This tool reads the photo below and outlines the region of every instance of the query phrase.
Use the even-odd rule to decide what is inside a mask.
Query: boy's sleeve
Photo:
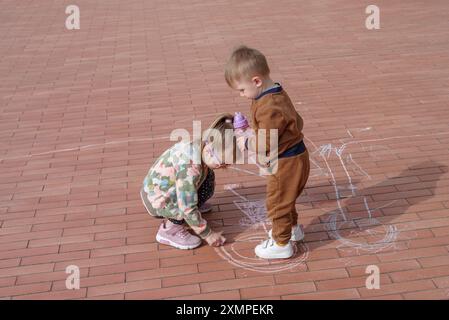
[[[255,151],[257,155],[259,151],[258,148],[259,137],[258,132],[261,129],[265,129],[266,134],[266,138],[265,142],[266,152],[263,156],[267,156],[270,152],[270,129],[278,129],[278,139],[285,130],[286,126],[286,122],[284,117],[280,111],[266,106],[268,107],[263,107],[258,110],[255,115],[256,125],[255,134],[248,142],[248,150]]]
[[[194,232],[204,239],[212,232],[206,220],[202,218],[201,214],[198,208],[198,198],[197,189],[195,186],[201,176],[201,166],[197,166],[188,164],[184,164],[179,167],[176,176],[176,185],[177,205],[182,214],[184,219]]]

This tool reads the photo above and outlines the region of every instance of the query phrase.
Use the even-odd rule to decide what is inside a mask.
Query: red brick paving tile
[[[13,297],[14,300],[56,300],[77,299],[82,298],[86,296],[86,290],[85,288],[83,289],[75,290],[53,291],[42,293],[22,295]]]
[[[313,271],[301,272],[289,274],[274,274],[276,284],[299,283],[309,281],[315,281],[333,279],[348,279],[349,277],[347,271],[343,268],[341,269],[332,269]]]
[[[112,240],[95,241],[82,243],[70,244],[64,244],[60,246],[59,252],[68,252],[84,250],[91,249],[103,248],[107,248],[124,245],[126,243],[126,239],[110,239]]]
[[[423,258],[419,258],[418,261],[420,265],[424,268],[439,266],[445,265],[449,265],[449,255],[444,255],[442,256],[438,256]]]
[[[216,254],[214,253],[212,254],[195,255],[191,256],[184,257],[162,258],[160,261],[161,267],[166,267],[191,264],[197,264],[209,262],[220,261],[223,259]]]
[[[408,242],[410,249],[417,248],[422,248],[424,247],[428,248],[436,246],[445,245],[449,245],[449,236],[445,236],[441,237],[437,237],[422,239],[417,239],[415,240],[413,239]]]
[[[94,221],[94,219],[89,219],[87,220],[67,221],[54,223],[34,224],[32,230],[33,232],[49,230],[62,229],[80,227],[85,227],[93,225]]]
[[[7,268],[12,267],[19,266],[21,258],[16,258],[14,259],[6,259],[0,260],[0,268]]]
[[[376,297],[364,298],[364,300],[403,300],[404,298],[399,294],[395,294],[391,295],[384,295]]]
[[[25,225],[29,225],[40,224],[56,222],[61,222],[65,219],[64,218],[63,216],[51,216],[47,217],[37,218],[32,218],[18,219],[8,220],[3,223],[2,227],[7,227]]]
[[[168,299],[169,300],[240,300],[241,298],[240,294],[238,290],[226,290],[228,291],[224,291],[209,293],[193,295],[181,296]]]
[[[337,300],[356,299],[360,297],[356,289],[341,289],[343,290],[329,291],[324,291],[311,293],[287,295],[281,296],[282,300]]]
[[[307,272],[307,265],[305,264],[300,264],[296,266],[295,266],[290,269],[282,270],[274,272],[273,273],[275,276],[295,274],[301,274],[305,272]],[[236,275],[236,278],[243,278],[258,277],[262,275],[263,274],[259,271],[255,270],[239,269],[235,269],[234,271]]]
[[[84,300],[124,300],[125,298],[125,294],[113,294],[111,295],[106,295],[96,296],[92,297],[84,298]]]
[[[8,251],[12,250],[12,251],[26,248],[28,244],[28,241],[16,241],[18,242],[13,242],[5,243],[1,244],[0,251],[0,257],[9,257]]]
[[[429,257],[447,254],[445,247],[439,246],[434,246],[436,247],[426,248],[411,249],[404,251],[398,252],[384,253],[386,254],[381,253],[377,255],[380,261],[385,262],[404,260],[416,258]]]
[[[315,283],[318,291],[329,291],[341,289],[352,288],[366,287],[365,283],[368,275],[360,277],[352,277],[348,279],[337,279],[317,281]],[[387,284],[391,283],[389,276],[381,273],[380,276],[380,282],[381,286]]]
[[[79,220],[82,219],[95,218],[107,216],[121,215],[126,213],[126,209],[122,208],[120,209],[110,210],[99,212],[90,212],[72,213],[65,216],[65,221]]]
[[[89,206],[85,206],[71,207],[63,206],[50,209],[42,210],[37,210],[36,213],[36,217],[45,216],[60,215],[65,215],[70,216],[71,214],[78,213],[86,213],[90,212],[92,213],[96,212],[96,207],[95,205],[91,205]]]
[[[380,289],[376,290],[377,289],[358,288],[361,297],[368,297],[379,296],[388,294],[392,294],[425,290],[432,289],[436,287],[431,280],[419,280],[417,281],[411,281],[403,283],[395,283],[383,285],[381,283]]]
[[[87,294],[88,297],[105,295],[119,293],[123,293],[139,291],[150,289],[154,289],[161,288],[161,279],[154,279],[152,280],[143,280],[132,282],[127,282],[123,283],[113,284],[98,286],[89,286]]]
[[[56,262],[69,260],[78,259],[88,258],[89,256],[89,252],[87,251],[79,251],[75,253],[52,254],[35,256],[23,258],[21,261],[21,265],[23,266],[28,265],[32,265],[47,262]]]
[[[200,273],[176,276],[164,278],[162,280],[162,287],[169,287],[173,286],[190,284],[197,283],[204,283],[214,281],[224,280],[235,279],[235,273],[231,270],[226,270],[222,271],[218,271],[205,273]]]
[[[9,296],[14,296],[32,293],[46,292],[50,291],[51,285],[51,283],[36,283],[38,284],[18,285],[11,287],[5,288],[7,287],[0,288],[0,296],[4,297]]]
[[[2,228],[0,228],[0,236],[2,236],[20,233],[26,233],[31,231],[31,226],[22,226],[10,227],[6,227],[2,225]]]
[[[447,290],[439,289],[441,290],[435,289],[433,290],[427,290],[415,292],[405,293],[403,295],[405,299],[412,300],[447,300],[449,297],[449,293]]]
[[[125,294],[125,299],[135,300],[148,299],[163,299],[170,298],[178,296],[182,296],[195,295],[200,293],[200,289],[198,284],[193,285],[188,285],[172,287],[159,289],[139,291]]]
[[[17,276],[17,280],[16,284],[27,284],[40,282],[45,281],[52,281],[64,280],[64,284],[66,282],[65,281],[69,275],[66,271],[65,269],[57,271],[32,274],[26,274]],[[80,268],[80,278],[84,278],[88,276],[88,272],[87,268]]]
[[[130,245],[118,247],[105,248],[97,249],[93,249],[91,252],[91,257],[96,257],[116,255],[127,254],[139,252],[149,252],[156,251],[158,246],[159,245],[155,243],[153,244],[144,244]]]
[[[448,235],[449,235],[449,226],[445,226],[447,227],[433,228],[431,230],[435,237],[441,236]]]
[[[392,262],[388,262],[378,263],[374,264],[379,268],[380,273],[388,273],[397,271],[416,270],[421,268],[421,265],[417,261],[413,259],[414,260],[404,260]],[[356,277],[360,276],[365,275],[367,276],[366,269],[367,265],[364,266],[347,267],[348,272],[351,277]]]
[[[186,265],[188,266],[170,267],[160,268],[148,270],[136,271],[131,271],[126,273],[126,279],[131,281],[160,278],[164,279],[166,277],[171,277],[185,275],[190,275],[194,276],[198,273],[198,269],[196,265]]]
[[[128,237],[127,240],[127,244],[131,245],[140,244],[147,244],[155,242],[155,236],[151,235],[146,235],[144,236],[132,237]]]
[[[109,225],[100,225],[102,226],[90,225],[85,227],[77,228],[66,227],[65,226],[63,235],[68,236],[77,234],[96,233],[112,231],[126,230],[126,225],[122,224],[111,224]]]
[[[49,264],[42,264],[38,265],[24,266],[9,268],[4,268],[0,269],[0,277],[5,277],[14,276],[33,273],[39,273],[53,271],[54,266],[55,265],[51,263]]]
[[[94,235],[90,235],[88,234],[86,235],[66,236],[55,238],[48,238],[48,237],[43,239],[33,240],[30,241],[28,246],[29,248],[46,246],[55,245],[71,244],[75,243],[79,243],[88,242],[94,240]]]
[[[111,256],[94,258],[78,259],[72,259],[62,262],[57,262],[55,265],[55,271],[61,270],[65,270],[68,265],[75,265],[81,268],[87,267],[95,269],[96,268],[101,268],[104,266],[108,266],[111,268],[112,264],[115,266],[120,263],[123,263],[124,259],[123,255],[118,255],[116,256]]]
[[[89,272],[89,276],[99,275],[103,275],[117,273],[136,271],[151,269],[155,269],[159,267],[159,260],[148,260],[130,263],[112,262],[118,258],[122,258],[122,256],[108,256],[106,260],[103,256],[103,258],[98,258],[96,259],[111,262],[107,264],[105,263],[99,266],[91,267]]]
[[[189,256],[193,255],[193,250],[184,250],[180,251],[179,249],[173,248],[172,249],[159,246],[159,251],[149,252],[135,253],[125,254],[125,262],[133,262],[146,260],[166,258],[174,257]]]
[[[268,286],[252,288],[244,288],[240,289],[240,292],[242,299],[249,299],[260,298],[270,296],[279,296],[283,295],[304,293],[316,291],[316,285],[312,282],[301,282],[303,283],[281,284],[283,285]]]
[[[442,277],[438,277],[433,279],[434,282],[438,288],[448,288],[449,286],[449,276],[446,276]],[[449,295],[449,292],[448,293]]]
[[[243,279],[226,280],[209,282],[200,284],[202,293],[218,291],[222,290],[223,288],[230,289],[239,289],[244,288],[259,287],[269,285],[274,285],[274,279],[272,275],[262,276]]]
[[[0,287],[5,287],[14,286],[14,285],[16,282],[16,277],[10,277],[6,278],[0,278]]]
[[[143,229],[135,229],[123,231],[113,231],[96,233],[95,236],[95,241],[107,240],[121,238],[127,238],[133,236],[138,236],[147,235],[148,233],[148,229],[147,229],[141,228]]]
[[[362,265],[366,265],[377,264],[379,261],[376,256],[364,255],[366,256],[355,256],[348,259],[332,259],[316,261],[308,262],[307,264],[310,270],[314,271],[315,270],[331,269],[336,268],[340,268],[349,266]]]
[[[250,299],[248,300],[255,300],[259,301],[264,300],[281,300],[281,297],[279,296],[267,296],[258,298]]]
[[[57,236],[61,235],[61,230],[53,230],[49,231],[46,231],[34,232],[18,234],[5,236],[0,237],[0,242],[1,244],[9,242],[24,240],[31,240],[30,243],[36,241],[40,241],[36,239],[44,239],[44,241],[48,240],[46,239],[45,239],[53,236]]]

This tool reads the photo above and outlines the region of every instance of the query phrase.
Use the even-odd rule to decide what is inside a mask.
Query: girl
[[[144,181],[140,194],[145,207],[150,215],[164,219],[155,238],[159,243],[166,244],[181,249],[192,249],[200,246],[203,238],[210,246],[221,246],[226,241],[221,232],[213,232],[201,214],[211,210],[211,206],[205,203],[214,194],[215,182],[214,169],[226,167],[223,160],[228,158],[218,156],[218,152],[221,156],[224,147],[225,153],[235,155],[235,145],[232,140],[232,146],[225,146],[225,129],[233,129],[232,121],[234,117],[230,114],[221,114],[212,124],[203,136],[202,141],[186,142],[182,141],[177,143],[163,153],[150,169]],[[196,235],[189,233],[186,228],[184,221],[194,231]],[[193,161],[196,155],[199,161]]]

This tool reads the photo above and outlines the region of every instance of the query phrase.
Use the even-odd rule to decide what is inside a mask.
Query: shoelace
[[[274,240],[272,239],[268,239],[264,241],[263,244],[265,249],[269,246],[273,246],[274,244]]]
[[[183,227],[185,226],[179,225],[175,225],[170,229],[172,229],[170,233],[174,236],[178,236],[183,239],[190,235],[190,233]]]
[[[191,234],[184,228],[183,228],[179,230],[177,234],[180,237],[184,239],[185,238]]]

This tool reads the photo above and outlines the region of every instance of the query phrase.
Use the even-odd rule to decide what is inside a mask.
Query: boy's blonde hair
[[[227,63],[225,67],[225,77],[226,81],[230,87],[234,87],[235,81],[239,81],[242,79],[248,80],[254,76],[258,76],[265,77],[269,75],[270,71],[267,61],[264,55],[260,51],[243,45],[236,48],[232,53],[230,58]]]

